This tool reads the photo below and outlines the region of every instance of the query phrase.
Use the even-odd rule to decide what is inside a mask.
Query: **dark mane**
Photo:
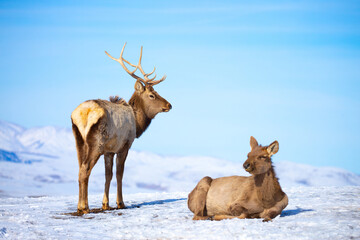
[[[109,99],[110,102],[118,104],[128,105],[128,104],[125,99],[121,98],[117,95],[115,96],[110,96]]]
[[[136,138],[139,138],[142,134],[142,133],[146,131],[146,130],[150,124],[152,119],[146,116],[144,109],[144,103],[142,99],[137,95],[139,94],[134,93],[130,99],[129,102],[129,104],[133,109],[135,115],[136,123]]]

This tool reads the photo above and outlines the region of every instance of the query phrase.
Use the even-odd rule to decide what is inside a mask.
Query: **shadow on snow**
[[[158,200],[157,200],[149,202],[145,202],[137,204],[133,204],[125,208],[133,209],[131,208],[139,208],[143,206],[151,205],[155,205],[169,203],[178,201],[187,200],[187,198],[180,198],[176,199],[172,199]]]
[[[281,215],[279,216],[282,217],[293,216],[299,214],[303,212],[307,212],[314,211],[313,209],[304,209],[297,207],[295,208],[297,209],[286,210],[282,211]]]
[[[164,204],[178,201],[187,200],[187,198],[180,198],[176,199],[170,199],[158,200],[147,202],[145,202],[137,204],[133,204],[125,208],[128,209],[132,209],[139,208],[143,206],[149,206],[153,205]],[[90,209],[88,213],[87,214],[82,212],[76,211],[78,212],[63,213],[59,215],[81,216],[82,216],[90,214],[105,213],[115,210],[121,210],[119,209],[110,207],[109,209],[105,210],[104,210],[101,208],[96,208]],[[124,213],[119,212],[118,214],[119,216],[123,214]],[[85,218],[91,219],[94,217],[87,217]]]

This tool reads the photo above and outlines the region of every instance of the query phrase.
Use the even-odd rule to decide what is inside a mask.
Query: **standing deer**
[[[201,179],[197,185],[188,196],[188,207],[194,214],[193,220],[220,220],[234,218],[263,218],[263,221],[269,221],[279,215],[288,203],[288,196],[283,192],[277,179],[272,165],[271,156],[278,152],[279,146],[277,140],[265,147],[259,145],[255,138],[251,136],[250,141],[251,151],[248,155],[248,158],[243,165],[244,169],[253,175],[249,177],[237,176],[223,177],[215,179],[208,177]]]
[[[150,79],[148,77],[155,72],[155,68],[151,73],[145,73],[141,65],[142,55],[142,46],[141,49],[139,63],[136,65],[132,64],[123,58],[123,54],[126,43],[125,43],[120,54],[120,58],[116,59],[105,51],[110,58],[120,63],[124,70],[136,80],[134,92],[128,103],[124,100],[117,97],[110,97],[110,101],[104,100],[89,100],[82,103],[72,112],[71,116],[73,133],[75,137],[79,166],[79,190],[78,213],[89,213],[88,200],[88,182],[91,171],[101,155],[104,155],[105,165],[105,174],[106,178],[104,195],[101,207],[105,210],[109,209],[109,189],[112,176],[113,158],[116,153],[117,200],[117,208],[125,208],[122,193],[122,181],[124,169],[124,164],[129,150],[135,138],[139,138],[149,125],[154,117],[161,112],[168,112],[172,107],[170,103],[159,95],[153,88],[153,86],[165,80],[166,75],[159,80],[155,80],[156,76]],[[138,68],[145,78],[141,78],[135,74]],[[125,66],[125,62],[135,68],[132,72]]]

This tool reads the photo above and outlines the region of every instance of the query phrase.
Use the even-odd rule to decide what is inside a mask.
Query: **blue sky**
[[[0,51],[0,119],[28,127],[51,125],[71,128],[70,115],[73,109],[83,101],[117,95],[129,99],[133,91],[134,80],[116,63],[104,54],[105,50],[114,56],[118,56],[124,43],[128,42],[124,55],[131,62],[136,62],[143,45],[143,68],[148,72],[156,65],[158,76],[167,75],[167,79],[156,87],[157,91],[174,105],[171,112],[158,115],[144,135],[134,143],[133,149],[167,155],[202,155],[243,162],[249,150],[249,138],[254,135],[261,144],[268,144],[276,139],[280,144],[280,152],[274,156],[274,162],[283,160],[322,166],[332,166],[341,167],[360,174],[359,142],[360,128],[360,3],[355,1],[248,1],[0,1]]]

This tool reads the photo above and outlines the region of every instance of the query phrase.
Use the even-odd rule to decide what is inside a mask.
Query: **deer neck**
[[[269,171],[265,172],[265,173],[254,176],[255,189],[256,189],[257,194],[258,198],[261,202],[264,208],[269,208],[275,205],[275,203],[279,201],[283,198],[284,194],[277,179],[273,168],[270,168]]]
[[[138,95],[134,93],[130,100],[129,99],[129,104],[132,108],[134,113],[136,124],[136,138],[139,138],[146,130],[150,124],[152,119],[153,118],[148,117],[145,112],[144,104],[142,100]]]

